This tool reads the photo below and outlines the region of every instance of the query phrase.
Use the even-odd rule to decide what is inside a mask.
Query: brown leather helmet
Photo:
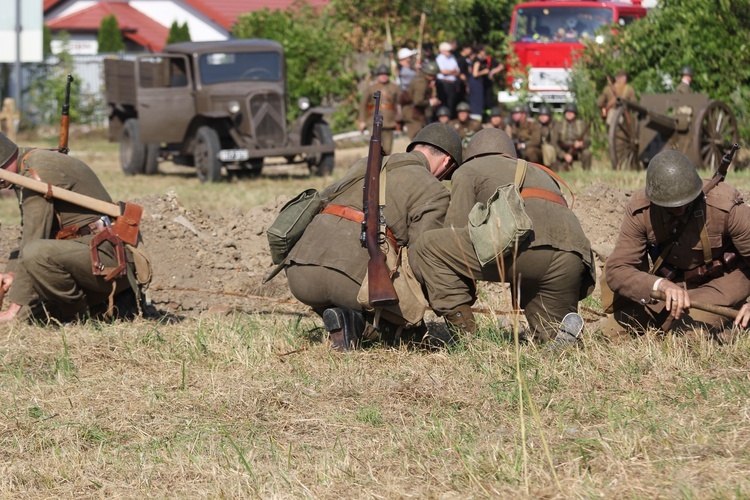
[[[505,154],[517,158],[517,152],[512,140],[508,134],[501,130],[496,128],[486,128],[476,133],[471,139],[465,153],[465,162],[477,157],[489,154]]]

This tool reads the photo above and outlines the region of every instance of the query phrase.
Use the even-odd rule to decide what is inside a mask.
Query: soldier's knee
[[[48,260],[50,253],[48,247],[48,240],[39,239],[31,241],[24,246],[23,253],[23,264],[27,272],[33,276],[38,276],[45,272],[49,265]]]

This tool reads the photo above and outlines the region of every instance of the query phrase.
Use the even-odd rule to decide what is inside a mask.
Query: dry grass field
[[[584,344],[562,352],[531,345],[516,346],[505,316],[481,315],[479,335],[448,351],[430,352],[404,346],[398,349],[374,348],[344,354],[331,352],[322,340],[321,323],[302,306],[278,301],[212,315],[199,307],[188,310],[175,305],[174,321],[146,320],[47,327],[21,324],[0,325],[0,497],[46,498],[55,497],[467,498],[750,498],[750,340],[745,332],[726,346],[694,335],[660,337],[649,335],[621,345],[610,345],[594,331],[599,308],[596,295],[585,302],[588,324]],[[72,152],[94,167],[115,199],[139,199],[174,192],[187,211],[232,214],[332,181],[306,177],[303,169],[268,168],[263,177],[201,186],[190,170],[162,164],[163,176],[126,178],[120,173],[117,147],[97,137],[71,137]],[[578,214],[588,231],[618,217],[621,206],[607,207],[601,193],[619,200],[644,183],[644,172],[614,173],[601,160],[590,173],[575,171],[563,176],[580,195]],[[18,219],[15,198],[0,198],[3,238],[16,238]],[[498,309],[508,308],[502,287],[482,288],[481,305]],[[747,194],[750,189],[748,170],[730,173],[730,182]],[[334,176],[340,175],[361,150],[341,151]],[[192,261],[175,261],[161,265],[190,268]]]

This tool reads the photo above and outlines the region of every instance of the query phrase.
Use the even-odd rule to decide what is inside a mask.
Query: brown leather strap
[[[55,237],[57,239],[74,239],[93,234],[96,235],[107,227],[105,223],[102,219],[97,219],[97,220],[87,225],[80,227],[76,224],[65,227],[59,230]]]
[[[536,198],[546,200],[560,205],[566,208],[568,208],[567,202],[562,195],[544,189],[524,187],[521,191],[521,196],[523,199],[532,198]]]
[[[361,224],[364,220],[364,213],[361,211],[347,206],[334,204],[329,204],[323,209],[321,213],[333,215]],[[393,234],[389,228],[386,228],[386,235],[397,251],[399,247]]]

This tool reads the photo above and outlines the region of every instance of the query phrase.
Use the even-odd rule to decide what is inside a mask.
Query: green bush
[[[101,22],[98,34],[98,53],[115,53],[125,50],[125,46],[118,22],[114,14],[103,17]]]

